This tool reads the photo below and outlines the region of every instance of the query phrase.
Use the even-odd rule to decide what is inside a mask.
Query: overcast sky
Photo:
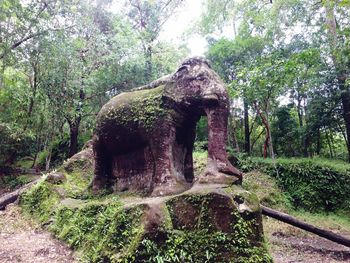
[[[206,39],[198,35],[192,36],[186,40],[183,38],[186,31],[193,23],[195,20],[199,19],[201,13],[202,7],[202,0],[185,0],[183,6],[177,10],[176,14],[173,15],[165,24],[160,36],[160,40],[165,40],[169,42],[181,43],[185,42],[191,53],[191,56],[199,55],[203,55],[207,48],[207,44]]]

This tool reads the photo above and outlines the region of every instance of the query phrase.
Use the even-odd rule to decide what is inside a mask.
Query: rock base
[[[255,262],[272,262],[265,246],[262,228],[261,211],[257,197],[253,194],[243,190],[239,186],[227,187],[223,185],[197,185],[182,194],[163,197],[143,197],[109,195],[96,199],[61,198],[57,184],[42,182],[21,196],[21,204],[24,210],[36,217],[58,238],[65,241],[73,248],[82,254],[82,258],[90,262]]]

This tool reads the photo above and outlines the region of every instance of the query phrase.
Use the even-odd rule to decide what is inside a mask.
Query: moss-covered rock
[[[88,262],[252,262],[273,262],[266,249],[263,236],[260,205],[257,197],[253,194],[244,190],[239,186],[232,186],[207,184],[203,185],[195,184],[191,189],[180,194],[158,197],[143,197],[127,193],[113,194],[106,192],[94,196],[88,189],[93,176],[92,148],[88,148],[74,156],[55,172],[64,175],[65,180],[50,180],[50,176],[21,195],[20,204],[26,213],[40,222],[59,239],[64,241],[80,254],[83,261]]]
[[[79,253],[84,262],[257,262],[272,262],[271,258],[266,250],[262,231],[261,212],[256,196],[238,187],[230,188],[223,188],[219,185],[196,186],[190,190],[179,195],[160,197],[153,197],[145,198],[133,196],[119,196],[112,194],[99,197],[91,197],[84,200],[64,197],[59,194],[60,188],[64,189],[65,182],[60,185],[43,181],[22,195],[20,202],[24,210],[42,223],[58,238],[64,241]]]
[[[134,124],[137,123],[143,127],[150,131],[155,127],[156,120],[165,115],[167,111],[162,105],[162,97],[164,93],[164,85],[148,90],[143,90],[123,93],[113,98],[106,104],[103,107],[99,113],[97,128],[103,127],[105,123],[113,121],[115,125],[119,125],[123,126],[130,123]],[[131,128],[134,125],[130,125]]]

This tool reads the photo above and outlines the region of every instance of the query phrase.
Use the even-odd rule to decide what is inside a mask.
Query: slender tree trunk
[[[346,134],[342,126],[337,122],[337,124],[342,135],[346,144],[347,146],[348,144],[348,142]]]
[[[267,158],[267,151],[269,150],[271,158],[272,158],[276,157],[274,155],[273,146],[271,140],[271,135],[270,126],[268,120],[268,119],[261,111],[256,101],[255,103],[254,101],[254,105],[258,115],[259,115],[265,128],[265,139],[264,148],[264,152],[263,154],[264,158]]]
[[[79,132],[80,120],[79,118],[77,119],[69,122],[70,130],[70,141],[69,154],[69,158],[78,152],[78,138]]]
[[[348,160],[350,163],[350,145],[349,141],[350,135],[350,93],[348,89],[348,88],[345,87],[345,79],[341,78],[338,77],[338,81],[342,94],[341,92],[341,97],[343,109],[343,116],[345,123],[347,139],[346,142],[348,153]]]
[[[310,136],[307,132],[304,136],[303,141],[303,153],[304,157],[308,157],[310,156],[309,152],[310,140]]]
[[[50,146],[48,154],[45,161],[46,161],[45,166],[45,171],[48,171],[50,169],[50,165],[52,154],[52,150]]]
[[[33,63],[32,65],[33,69],[33,78],[32,80],[30,76],[29,78],[30,84],[32,90],[32,94],[30,96],[29,100],[29,104],[27,112],[27,119],[26,123],[24,127],[24,131],[30,126],[31,122],[31,118],[33,111],[34,106],[37,92],[38,82],[38,71],[37,64]]]
[[[264,130],[262,130],[259,134],[253,141],[251,145],[251,147],[250,151],[253,152],[253,151],[255,144],[264,132]]]
[[[298,103],[297,104],[297,111],[299,123],[300,128],[301,127],[303,127],[302,109],[301,102],[301,96],[300,96],[298,91],[297,99]]]
[[[318,128],[317,131],[317,139],[316,150],[316,154],[319,155],[320,155],[321,147],[321,139],[320,128]]]
[[[146,60],[146,70],[145,75],[147,83],[151,81],[152,79],[153,70],[152,59],[152,47],[149,45],[146,50],[145,58]]]
[[[38,155],[42,148],[42,132],[44,124],[44,120],[42,115],[40,121],[40,129],[37,133],[36,145],[36,149],[35,154],[32,165],[31,167],[33,168],[35,167]]]
[[[250,148],[251,150],[250,143],[250,138],[249,121],[249,108],[248,103],[246,99],[244,99],[244,132],[245,136],[244,151],[249,154],[250,154]]]
[[[268,129],[269,139],[269,144],[268,142],[269,148],[270,157],[273,159],[275,158],[275,154],[274,152],[272,138],[270,126],[267,113],[266,114],[266,121]]]
[[[231,117],[230,119],[231,123],[231,133],[232,147],[237,151],[235,152],[240,152],[240,148],[238,142],[236,134],[237,129],[236,122],[234,118],[235,117]]]
[[[330,156],[333,160],[334,154],[333,156],[333,151],[331,141],[329,135],[329,134],[326,130],[326,139],[328,144],[330,155]]]

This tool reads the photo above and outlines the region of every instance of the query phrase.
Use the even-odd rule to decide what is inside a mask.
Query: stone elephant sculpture
[[[155,196],[171,194],[181,192],[192,186],[194,179],[192,154],[195,138],[196,124],[201,116],[208,116],[208,157],[206,171],[199,177],[198,181],[204,183],[241,183],[242,173],[227,160],[226,146],[229,109],[228,95],[224,84],[217,74],[211,69],[208,61],[203,58],[197,57],[185,60],[174,74],[160,81],[150,84],[154,88],[122,93],[116,96],[103,106],[98,115],[93,144],[95,163],[94,177],[92,183],[93,191],[111,187],[116,191],[136,191]]]

